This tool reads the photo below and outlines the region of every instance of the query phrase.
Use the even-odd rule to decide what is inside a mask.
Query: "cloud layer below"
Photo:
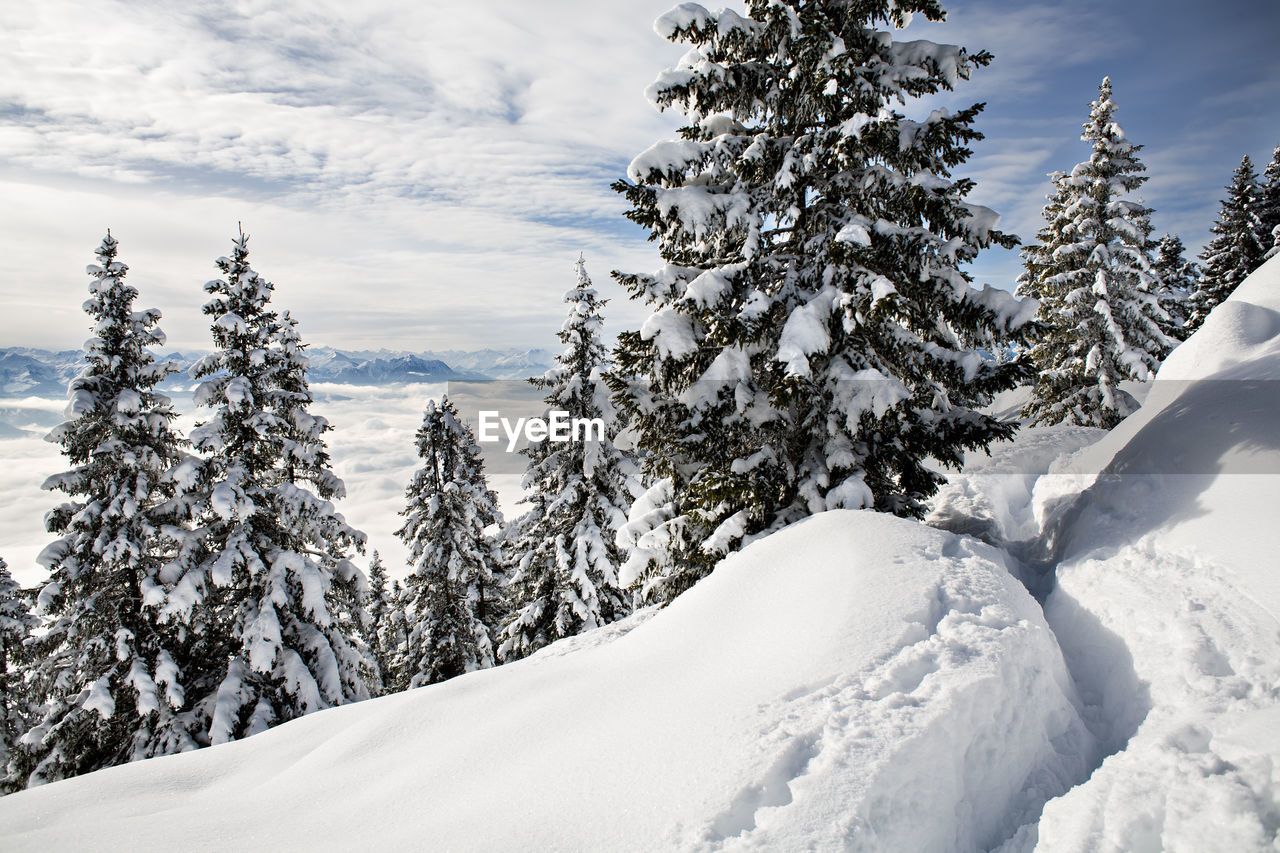
[[[403,521],[399,515],[405,504],[405,488],[422,461],[416,454],[415,437],[428,399],[438,399],[446,386],[421,384],[365,386],[319,384],[312,389],[316,399],[312,411],[329,419],[333,429],[326,437],[334,470],[345,482],[348,497],[337,502],[337,508],[352,525],[369,535],[368,552],[378,549],[392,578],[408,575],[407,550],[394,533]],[[66,401],[35,397],[18,400],[4,399],[4,422],[24,429],[23,437],[0,438],[0,454],[6,461],[0,468],[0,553],[19,582],[30,586],[47,575],[36,563],[36,556],[54,538],[44,530],[43,516],[67,496],[40,489],[45,479],[68,468],[57,446],[40,438],[57,421]],[[495,465],[493,455],[505,453],[492,445],[484,446],[491,468],[499,470],[488,478],[490,486],[498,493],[502,510],[510,518],[521,513],[523,457],[504,459],[505,465]],[[185,413],[177,425],[187,435],[194,424],[190,398],[175,398],[175,405]],[[366,567],[367,556],[356,561]]]

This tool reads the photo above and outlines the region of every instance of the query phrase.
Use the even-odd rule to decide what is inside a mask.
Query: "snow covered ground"
[[[1073,706],[1070,680],[1038,608],[987,545],[872,513],[840,512],[803,522],[731,559],[704,583],[623,636],[617,627],[512,665],[360,705],[324,712],[225,747],[112,769],[0,800],[0,829],[10,850],[83,847],[166,849],[179,837],[201,849],[351,849],[376,836],[380,847],[462,850],[788,849],[812,844],[821,849],[986,849],[998,843],[1083,773],[1090,740]]]
[[[1255,272],[1162,367],[1142,409],[1095,443],[1079,429],[1030,430],[949,485],[936,502],[932,522],[975,533],[1022,558],[1017,570],[1046,595],[1045,611],[1084,703],[1082,715],[1108,757],[1087,782],[1048,804],[1036,832],[1039,851],[1274,850],[1280,843],[1280,435],[1280,266],[1278,257]],[[1056,457],[1051,446],[1056,439],[1066,453]]]
[[[1046,603],[1046,615],[1080,685],[1095,734],[1122,750],[1108,758],[1087,783],[1048,805],[1040,825],[1041,850],[1260,850],[1280,846],[1280,485],[1280,257],[1261,268],[1209,317],[1203,328],[1167,360],[1143,409],[1065,465],[1086,475],[1103,457],[1111,460],[1070,509],[1046,522],[1062,531],[1056,588]]]
[[[866,512],[832,512],[792,526],[737,554],[668,608],[550,647],[528,660],[394,696],[311,715],[240,743],[111,769],[0,799],[0,834],[6,849],[387,849],[1023,851],[1276,850],[1280,819],[1280,528],[1280,258],[1253,275],[1164,366],[1142,410],[1108,434],[1070,428],[1031,430],[972,465],[937,497],[929,526]]]

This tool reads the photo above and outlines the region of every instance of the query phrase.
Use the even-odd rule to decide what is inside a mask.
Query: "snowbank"
[[[1164,365],[1144,406],[1097,445],[1072,457],[1071,464],[1088,480],[1101,459],[1110,460],[1078,501],[1046,516],[1062,541],[1056,588],[1045,610],[1086,701],[1090,727],[1112,754],[1086,783],[1045,807],[1037,851],[1275,850],[1280,822],[1280,501],[1280,261],[1277,257],[1251,276]]]
[[[836,849],[957,851],[991,849],[1037,816],[1043,802],[1084,778],[1093,745],[1076,711],[1068,672],[1036,603],[1008,573],[998,552],[979,542],[870,512],[839,511],[812,518],[748,547],[669,607],[544,650],[525,661],[387,698],[322,712],[235,744],[111,769],[0,799],[0,835],[7,850],[90,849],[302,849],[593,850]]]

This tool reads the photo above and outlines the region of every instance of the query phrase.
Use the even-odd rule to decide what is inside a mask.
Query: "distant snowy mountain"
[[[504,350],[483,349],[475,351],[446,350],[433,353],[424,353],[424,357],[433,357],[446,361],[457,369],[473,371],[494,379],[524,379],[542,374],[554,364],[555,352],[546,349]]]
[[[310,367],[308,374],[309,381],[348,384],[375,385],[410,382],[434,382],[496,378],[472,370],[458,369],[443,361],[424,354],[384,351],[374,354],[341,351],[328,347],[312,347],[307,350]]]
[[[346,351],[324,346],[312,346],[306,352],[311,363],[310,382],[371,385],[417,382],[443,382],[451,380],[521,379],[543,374],[553,363],[554,353],[543,349],[458,351],[412,353],[397,351]],[[83,367],[83,353],[78,350],[52,351],[30,348],[0,348],[0,397],[59,397],[65,395],[67,384]],[[170,379],[165,387],[172,391],[189,387],[191,382],[186,372],[203,353],[166,353],[161,356],[177,364],[182,371]]]
[[[9,397],[38,396],[65,395],[68,381],[78,374],[83,365],[83,352],[76,350],[53,352],[28,348],[0,348],[0,396]]]

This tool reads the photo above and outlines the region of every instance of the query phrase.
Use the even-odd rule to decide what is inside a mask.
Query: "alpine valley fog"
[[[369,553],[378,549],[392,578],[407,575],[407,549],[394,533],[401,521],[405,489],[417,464],[413,440],[428,399],[439,399],[449,386],[441,382],[374,385],[317,384],[311,387],[315,397],[315,412],[328,419],[334,430],[326,434],[335,472],[345,481],[347,497],[337,502],[337,510],[370,538],[366,557],[356,561],[364,566]],[[34,396],[0,399],[0,449],[7,463],[0,467],[0,540],[6,548],[3,555],[17,581],[29,587],[48,575],[34,560],[53,537],[44,531],[43,515],[61,501],[61,496],[40,489],[44,479],[66,467],[57,445],[44,441],[44,435],[63,419],[66,397]],[[495,450],[489,458],[511,456],[514,463],[496,459],[489,483],[498,494],[504,515],[518,515],[524,457]],[[177,426],[186,435],[195,424],[194,407],[188,394],[174,394],[175,405],[182,414]]]

